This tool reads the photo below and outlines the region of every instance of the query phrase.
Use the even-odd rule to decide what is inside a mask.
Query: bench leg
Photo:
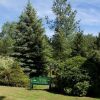
[[[33,84],[30,83],[30,89],[33,89]]]
[[[49,86],[49,90],[51,90],[51,83]]]

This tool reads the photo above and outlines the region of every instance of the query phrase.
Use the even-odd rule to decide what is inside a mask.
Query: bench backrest
[[[49,77],[35,77],[31,78],[31,84],[34,85],[50,85],[50,82],[51,78]]]

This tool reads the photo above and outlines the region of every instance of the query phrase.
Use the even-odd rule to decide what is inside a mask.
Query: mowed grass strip
[[[100,99],[85,97],[76,97],[66,96],[58,94],[51,93],[44,90],[36,90],[38,89],[32,90],[28,90],[24,88],[9,87],[6,87],[0,86],[0,100],[100,100]]]

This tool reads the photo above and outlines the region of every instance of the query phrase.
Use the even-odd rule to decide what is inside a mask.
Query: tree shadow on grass
[[[80,97],[80,96],[75,96],[75,95],[67,95],[65,93],[62,92],[56,91],[55,90],[49,90],[48,88],[47,90],[43,90],[49,92],[49,93],[53,93],[53,94],[59,94],[59,95],[63,95],[63,96]],[[100,99],[100,96],[85,96],[85,97],[87,97],[87,98]],[[83,97],[84,97],[84,96]]]
[[[48,89],[44,91],[55,94],[66,95],[62,92],[60,92],[56,90],[52,89],[50,89],[52,90]]]
[[[0,96],[0,100],[3,100],[7,97],[4,96]]]
[[[100,99],[100,96],[94,96],[90,95],[92,96],[86,96],[89,97],[96,99]]]

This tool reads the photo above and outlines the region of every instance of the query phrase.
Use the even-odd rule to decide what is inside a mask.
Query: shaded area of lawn
[[[0,100],[100,100],[100,99],[85,97],[79,97],[65,96],[60,94],[52,93],[44,89],[46,89],[49,87],[44,88],[40,88],[39,86],[39,88],[35,87],[35,90],[28,90],[23,88],[9,87],[2,87],[1,85],[0,90]]]
[[[4,96],[0,96],[0,100],[3,100],[7,97]]]

